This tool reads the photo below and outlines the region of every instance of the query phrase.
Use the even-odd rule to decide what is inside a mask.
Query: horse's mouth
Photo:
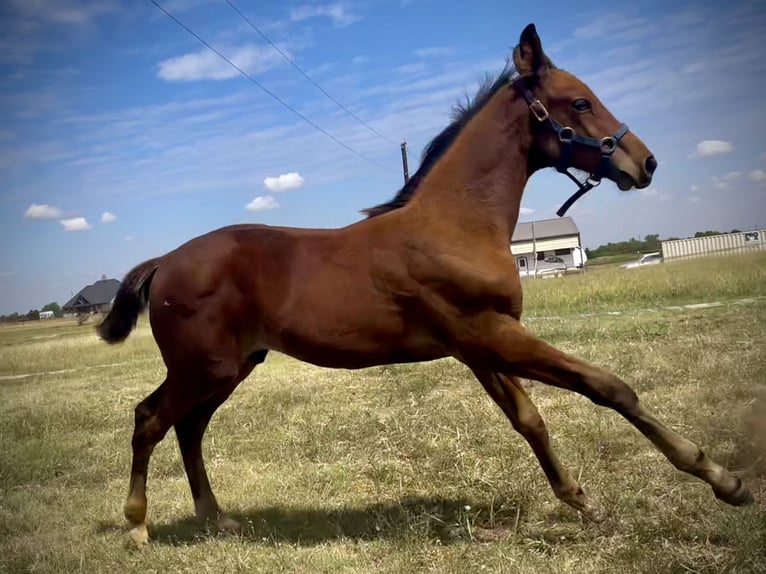
[[[639,190],[648,187],[651,182],[651,178],[647,178],[646,180],[639,182],[630,174],[624,171],[620,170],[614,175],[614,180],[616,184],[621,191],[628,191],[634,188]]]

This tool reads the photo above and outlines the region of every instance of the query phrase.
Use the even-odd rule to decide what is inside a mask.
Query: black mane
[[[361,211],[369,217],[374,217],[400,208],[407,204],[415,193],[421,182],[454,141],[468,122],[481,110],[497,91],[507,84],[515,70],[509,61],[506,66],[495,79],[488,73],[473,99],[466,97],[466,102],[456,104],[452,110],[452,122],[438,135],[427,146],[422,154],[420,166],[416,172],[390,201]]]

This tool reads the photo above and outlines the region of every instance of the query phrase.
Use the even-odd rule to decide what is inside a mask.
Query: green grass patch
[[[755,253],[670,262],[634,269],[623,269],[616,267],[588,270],[581,274],[569,275],[554,279],[528,279],[523,282],[525,316],[563,315],[593,312],[614,311],[713,301],[727,301],[743,298],[766,296],[766,252]]]

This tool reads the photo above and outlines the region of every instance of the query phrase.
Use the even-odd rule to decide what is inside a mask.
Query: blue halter
[[[556,212],[559,217],[563,216],[570,207],[583,195],[600,184],[602,178],[606,177],[611,166],[612,156],[618,145],[629,129],[627,125],[622,123],[614,134],[600,139],[577,134],[573,128],[562,125],[551,117],[543,103],[533,95],[527,86],[522,75],[512,80],[511,85],[520,93],[527,103],[533,116],[542,124],[546,124],[557,135],[561,145],[561,153],[554,165],[557,171],[568,176],[579,188]],[[575,145],[579,145],[598,150],[601,156],[599,164],[595,171],[589,175],[584,182],[579,181],[569,170],[572,166],[571,161],[572,151]]]

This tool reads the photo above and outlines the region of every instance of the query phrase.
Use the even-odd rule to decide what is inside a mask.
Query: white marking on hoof
[[[132,541],[136,548],[141,548],[148,544],[149,539],[148,530],[145,524],[140,524],[131,529],[129,534]]]

